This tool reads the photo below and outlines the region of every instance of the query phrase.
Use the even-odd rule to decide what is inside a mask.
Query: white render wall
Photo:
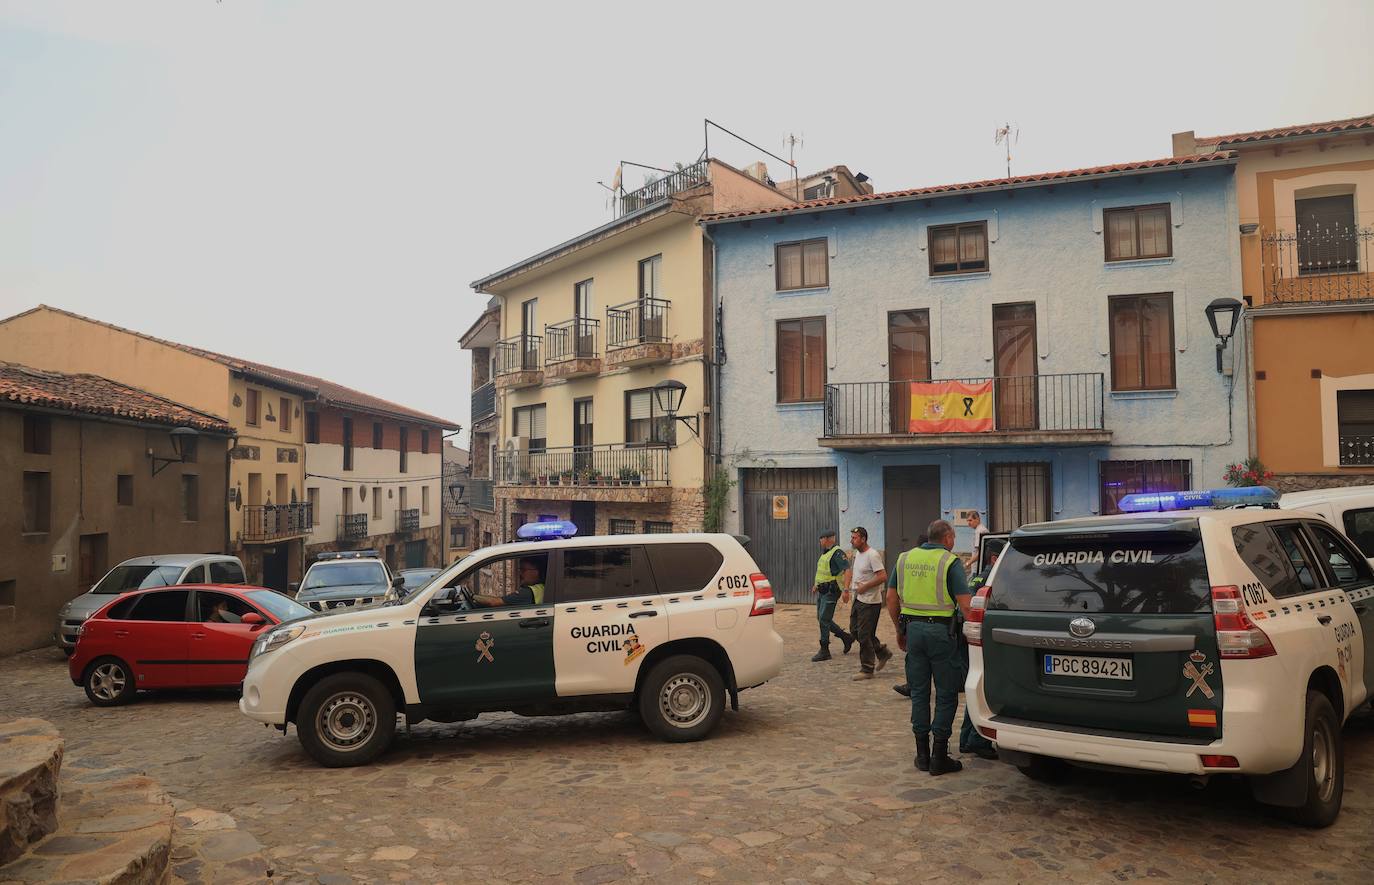
[[[439,526],[442,520],[442,476],[441,455],[437,447],[429,454],[409,453],[406,473],[399,472],[399,454],[398,450],[353,446],[353,470],[345,472],[343,468],[343,446],[338,444],[311,443],[306,445],[306,490],[319,489],[318,506],[314,517],[317,523],[307,542],[311,545],[333,542],[337,539],[344,487],[353,488],[353,513],[368,513],[368,536],[396,532],[396,512],[400,507],[400,488],[407,488],[407,506],[421,511],[419,519],[420,528]],[[374,489],[381,486],[381,517],[374,516]],[[423,512],[423,488],[429,488],[429,512]]]

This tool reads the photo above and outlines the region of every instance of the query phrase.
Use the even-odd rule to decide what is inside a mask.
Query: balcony
[[[364,513],[343,514],[338,517],[339,521],[337,539],[343,541],[355,541],[368,537],[368,514]]]
[[[536,452],[497,452],[497,485],[504,488],[516,486],[535,487],[520,496],[551,500],[617,500],[668,501],[671,497],[667,447],[619,444],[549,448]]]
[[[480,510],[486,512],[494,512],[494,482],[490,479],[474,479],[469,479],[466,485],[466,493],[469,506],[474,510]]]
[[[949,405],[949,401],[925,407],[915,403],[911,384],[940,382],[887,381],[827,384],[825,390],[823,435],[817,442],[827,448],[855,451],[960,446],[1015,445],[1099,445],[1111,442],[1111,432],[1104,429],[1104,386],[1102,373],[1065,374],[945,379],[971,386],[986,385],[991,398],[991,429],[972,432],[920,429],[917,425],[946,417],[936,405]],[[971,397],[953,394],[954,410],[977,408]]]
[[[472,390],[471,398],[471,425],[475,427],[480,422],[495,415],[495,386],[493,382],[488,382]]]
[[[508,390],[537,386],[543,383],[543,374],[541,360],[542,340],[541,336],[524,334],[498,341],[496,347],[496,373],[495,384],[497,389]]]
[[[667,336],[667,320],[671,302],[665,299],[645,296],[636,300],[607,308],[606,367],[638,366],[666,362],[672,357],[672,345]]]
[[[708,185],[710,181],[709,174],[709,160],[704,160],[666,175],[639,188],[621,195],[617,203],[617,217],[622,217],[666,200],[679,193]]]
[[[1370,272],[1371,245],[1374,241],[1374,227],[1336,226],[1329,227],[1314,226],[1291,232],[1266,233],[1261,239],[1261,263],[1265,303],[1294,304],[1359,301],[1374,299],[1374,273]]]
[[[601,361],[597,348],[597,338],[600,324],[598,320],[586,318],[575,318],[545,328],[545,378],[549,380],[561,378],[567,379],[597,375],[601,370]]]
[[[396,526],[395,530],[398,532],[411,532],[418,531],[420,527],[420,511],[416,508],[409,508],[396,510]]]
[[[1374,436],[1368,435],[1359,435],[1341,434],[1338,438],[1340,466],[1374,466]]]
[[[244,520],[241,540],[245,543],[269,543],[280,540],[308,535],[312,530],[313,510],[308,502],[277,505],[248,505],[244,507]]]

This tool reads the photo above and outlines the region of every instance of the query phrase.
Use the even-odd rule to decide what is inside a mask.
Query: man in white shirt
[[[989,533],[989,529],[982,524],[979,512],[975,510],[968,511],[966,523],[974,532],[974,536],[970,561],[966,566],[976,572],[978,568],[977,561],[983,536]]]
[[[852,622],[860,647],[861,671],[852,678],[856,681],[872,679],[876,670],[881,670],[892,657],[892,652],[876,638],[876,632],[883,606],[887,575],[882,558],[868,543],[868,534],[865,528],[857,527],[850,532],[854,554],[851,558],[849,591],[855,595]]]

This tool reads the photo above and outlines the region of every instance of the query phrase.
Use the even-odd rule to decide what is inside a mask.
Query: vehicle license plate
[[[1051,654],[1045,654],[1043,658],[1043,671],[1045,675],[1113,679],[1128,681],[1132,679],[1132,659]]]

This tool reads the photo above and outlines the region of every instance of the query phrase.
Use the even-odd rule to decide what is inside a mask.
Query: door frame
[[[1003,390],[998,390],[995,396],[994,403],[996,417],[995,426],[997,430],[1006,430],[1035,429],[1039,427],[1038,378],[1038,304],[1032,300],[993,304],[991,322],[994,379],[1026,376],[1004,376],[1000,364],[997,334],[999,327],[1025,325],[1020,320],[1015,323],[1005,322],[998,323],[998,310],[1022,307],[1031,307],[1030,328],[1031,335],[1030,346],[1030,359],[1031,371],[1029,377],[1036,379],[1030,383],[1031,427],[1006,427],[1002,419]],[[1001,388],[1008,386],[1002,380],[995,380],[994,387]]]

